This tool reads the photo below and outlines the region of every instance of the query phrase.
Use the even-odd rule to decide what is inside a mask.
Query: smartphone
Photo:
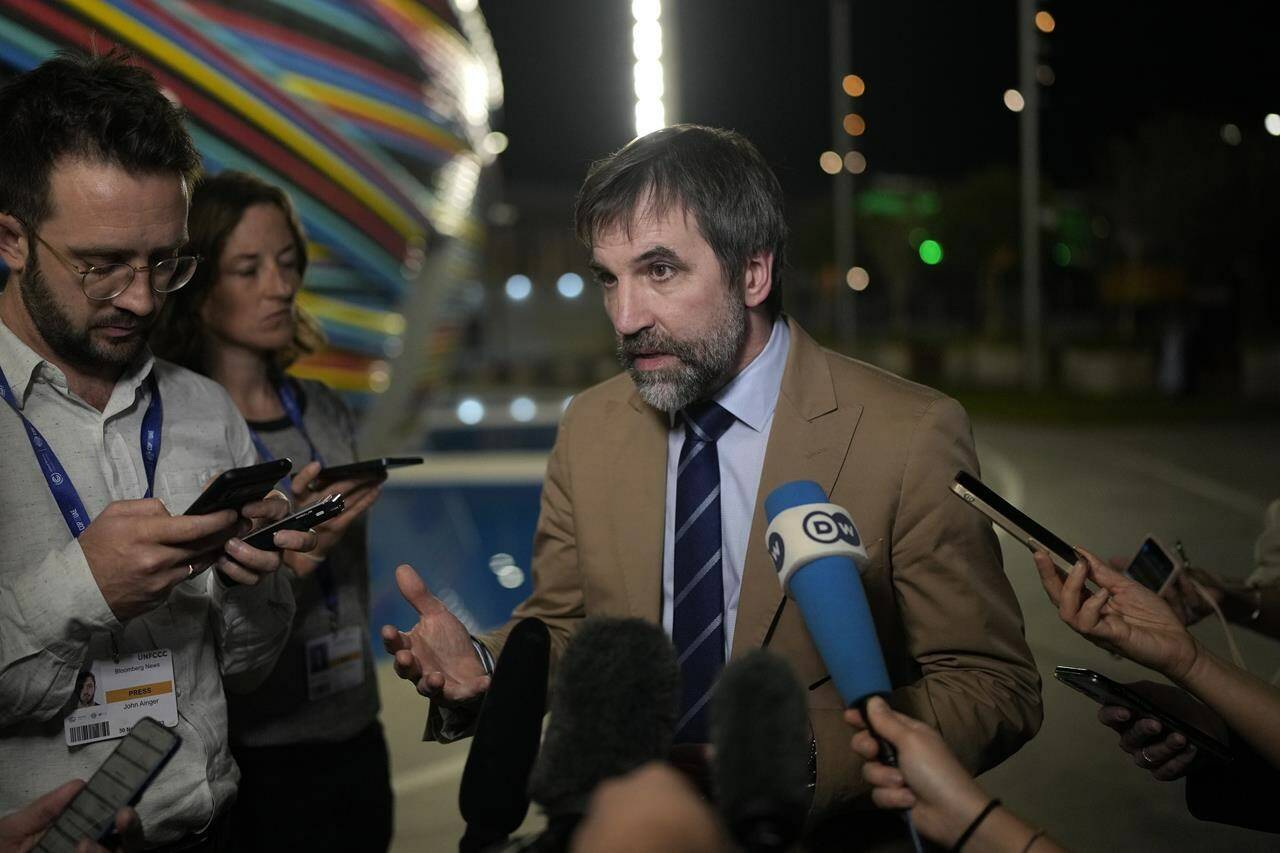
[[[342,494],[333,494],[246,536],[243,541],[254,548],[271,551],[279,550],[273,542],[273,537],[276,532],[282,530],[306,530],[341,513],[346,509]]]
[[[179,736],[150,717],[144,717],[135,724],[45,834],[34,849],[38,853],[73,853],[79,841],[86,838],[100,843],[114,832],[114,817],[120,808],[137,804],[144,792],[181,743]]]
[[[963,470],[956,474],[952,487],[954,493],[985,515],[1033,551],[1044,549],[1048,552],[1056,565],[1065,571],[1069,571],[1080,558],[1076,551],[1063,540],[1016,508],[976,478]]]
[[[1161,594],[1182,570],[1182,562],[1174,558],[1168,550],[1153,536],[1149,535],[1141,545],[1136,555],[1125,570],[1124,574],[1151,590]]]
[[[323,469],[316,475],[315,485],[355,479],[380,479],[385,477],[388,469],[423,464],[424,457],[383,457]]]
[[[1234,757],[1229,747],[1214,737],[1174,715],[1163,710],[1128,687],[1089,669],[1064,666],[1056,666],[1054,673],[1056,679],[1104,705],[1122,706],[1141,716],[1158,720],[1165,729],[1180,733],[1203,754],[1208,754],[1223,762],[1231,762]]]
[[[292,471],[292,463],[288,458],[284,458],[226,471],[219,475],[201,494],[185,512],[189,515],[206,514],[226,509],[238,509],[244,505],[264,498],[278,482]]]

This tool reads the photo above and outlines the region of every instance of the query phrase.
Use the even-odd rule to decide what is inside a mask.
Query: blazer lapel
[[[853,401],[838,401],[824,351],[794,321],[789,319],[790,348],[768,442],[749,539],[731,655],[731,659],[762,645],[784,598],[763,538],[767,525],[763,499],[776,487],[789,481],[806,479],[816,481],[829,494],[842,467],[863,408]]]
[[[633,391],[626,405],[619,411],[623,422],[620,429],[608,431],[618,439],[612,453],[610,469],[612,475],[607,499],[610,503],[615,545],[614,560],[622,575],[632,616],[658,622],[661,617],[662,589],[662,569],[665,517],[668,426],[666,416],[650,407]]]

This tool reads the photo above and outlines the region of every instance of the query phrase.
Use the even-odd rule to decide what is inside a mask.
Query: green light
[[[1053,250],[1053,259],[1060,267],[1066,267],[1070,265],[1072,258],[1072,253],[1070,248],[1066,243],[1059,242],[1054,245]]]
[[[928,265],[936,265],[941,262],[943,255],[943,251],[941,246],[936,240],[928,239],[921,242],[918,251],[920,257],[923,262]]]

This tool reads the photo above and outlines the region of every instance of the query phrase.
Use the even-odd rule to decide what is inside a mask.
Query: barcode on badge
[[[102,721],[104,722],[69,728],[69,743],[74,744],[87,740],[91,740],[104,737],[109,734],[109,721]]]

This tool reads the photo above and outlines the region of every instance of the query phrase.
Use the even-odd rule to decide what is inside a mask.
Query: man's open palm
[[[413,606],[419,617],[417,623],[407,632],[398,630],[395,626],[385,624],[381,630],[384,647],[394,658],[394,669],[399,677],[414,683],[419,693],[448,706],[460,704],[475,698],[487,690],[489,680],[467,629],[429,589],[414,569],[409,564],[401,564],[396,571],[397,585],[403,597]]]

